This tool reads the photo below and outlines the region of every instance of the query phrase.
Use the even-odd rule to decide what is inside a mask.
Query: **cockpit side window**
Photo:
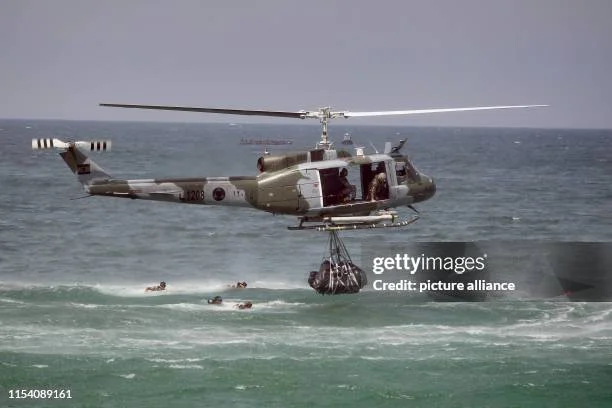
[[[402,183],[408,180],[412,182],[418,182],[418,173],[412,164],[407,158],[406,156],[402,156],[401,158],[397,157],[395,166],[396,168],[396,174],[398,183]]]
[[[406,179],[407,178],[407,174],[406,165],[404,162],[396,162],[395,166],[396,168],[396,173],[398,181],[398,183]]]

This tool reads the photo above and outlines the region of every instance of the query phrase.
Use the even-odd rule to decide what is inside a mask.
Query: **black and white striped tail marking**
[[[32,139],[32,148],[36,150],[41,149],[52,149],[57,147],[55,143],[55,140],[51,138],[40,138],[36,139]]]
[[[72,146],[92,151],[107,151],[111,149],[111,140],[79,141],[68,143],[58,139],[48,138],[39,138],[37,139],[32,139],[32,147],[34,150],[51,149],[66,149]]]
[[[93,151],[103,151],[110,150],[110,141],[102,140],[104,141],[91,141],[90,144],[90,150]]]

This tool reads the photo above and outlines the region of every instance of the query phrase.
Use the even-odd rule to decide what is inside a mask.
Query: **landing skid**
[[[288,230],[306,230],[329,231],[357,230],[366,229],[394,228],[407,226],[415,222],[420,218],[416,215],[409,219],[397,221],[395,214],[387,214],[383,215],[356,217],[327,217],[316,219],[311,219],[301,216],[299,225],[295,226],[289,226]],[[319,222],[319,224],[311,225],[303,225],[307,222]]]

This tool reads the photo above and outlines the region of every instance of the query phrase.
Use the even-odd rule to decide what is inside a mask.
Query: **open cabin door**
[[[349,166],[342,166],[333,168],[319,169],[319,175],[321,182],[321,187],[324,207],[343,205],[353,203],[358,199],[357,193],[359,182],[358,173],[354,168],[351,172]]]
[[[386,200],[395,196],[395,190],[394,188],[397,184],[395,173],[395,169],[390,167],[393,161],[388,160],[378,162],[368,163],[360,165],[360,169],[362,193],[361,199],[367,201],[377,201]]]
[[[322,207],[335,206],[367,201],[383,201],[396,198],[398,194],[394,159],[361,164],[358,169],[350,166],[327,168],[318,170],[319,175],[322,201]]]

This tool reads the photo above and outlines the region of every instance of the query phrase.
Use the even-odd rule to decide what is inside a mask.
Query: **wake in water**
[[[208,295],[218,293],[250,293],[254,290],[287,291],[302,290],[310,290],[305,282],[301,286],[285,282],[273,281],[269,282],[258,280],[249,283],[248,288],[238,289],[231,287],[231,282],[221,282],[212,280],[201,282],[183,282],[169,283],[164,291],[146,292],[146,285],[128,284],[71,284],[49,285],[26,283],[0,283],[0,301],[7,303],[26,299],[33,300],[72,300],[76,301],[86,299],[94,301],[116,297],[127,298],[150,298],[154,297],[192,295]]]

